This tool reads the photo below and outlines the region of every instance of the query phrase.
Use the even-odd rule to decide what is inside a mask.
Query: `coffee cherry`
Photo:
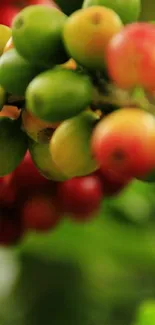
[[[30,191],[34,191],[39,188],[46,188],[50,185],[51,187],[52,183],[53,182],[50,182],[39,173],[39,172],[32,161],[32,160],[28,150],[22,162],[11,175],[11,180],[15,185],[18,191],[25,191],[29,192]]]
[[[60,217],[59,212],[55,204],[54,200],[48,196],[42,195],[34,195],[30,198],[28,198],[23,205],[21,211],[21,218],[23,222],[24,229],[27,230],[32,230],[42,232],[50,230],[56,227],[56,226],[60,220]]]
[[[105,197],[111,197],[119,195],[132,181],[134,179],[130,178],[125,180],[123,180],[117,177],[111,177],[110,175],[102,174],[104,173],[100,170],[99,169],[96,173],[96,174],[99,178],[102,185],[102,191]]]
[[[118,179],[122,182],[134,177],[141,177],[153,169],[155,165],[155,151],[154,147],[155,139],[155,120],[152,115],[140,109],[122,108],[110,114],[99,122],[94,130],[92,137],[92,151],[94,156],[99,164],[101,169],[104,174],[111,178]]]
[[[154,26],[149,23],[144,23],[140,22],[127,25],[122,31],[114,36],[108,44],[106,58],[107,56],[107,64],[109,75],[112,79],[119,87],[128,89],[137,86],[141,86],[150,91],[155,90],[155,58],[154,54],[155,48],[155,30]]]
[[[148,23],[135,23],[128,25],[119,33],[114,36],[109,43],[107,49],[107,55],[106,53],[107,61],[108,73],[111,78],[119,87],[128,89],[132,88],[136,86],[141,86],[150,91],[155,90],[155,59],[154,55],[155,39],[155,30],[154,26]]]
[[[90,218],[98,211],[102,198],[102,189],[101,185],[100,180],[95,174],[91,174],[91,175],[83,177],[73,178],[62,183],[58,183],[58,196],[59,200],[64,208],[65,212],[70,214],[70,216],[74,219],[82,220],[86,220]]]

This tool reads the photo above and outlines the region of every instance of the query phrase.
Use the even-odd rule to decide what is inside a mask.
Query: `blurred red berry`
[[[58,8],[58,6],[55,1],[51,0],[25,0],[25,6],[32,5],[37,5],[37,4],[39,5],[43,5],[51,7],[55,7]]]
[[[13,20],[18,13],[19,12],[19,8],[18,8],[12,4],[7,4],[6,1],[4,5],[3,3],[0,7],[0,24],[7,25],[5,26],[11,27],[12,23]]]
[[[18,191],[23,191],[32,192],[36,190],[37,191],[43,191],[47,188],[53,189],[52,188],[52,187],[54,183],[50,181],[41,175],[35,166],[32,160],[29,152],[27,152],[22,162],[11,175],[11,180],[14,184],[16,187]]]
[[[90,218],[93,214],[97,212],[100,206],[103,194],[102,193],[102,189],[100,180],[97,176],[92,174],[92,175],[87,176],[83,177],[74,178],[58,184],[57,192],[59,200],[64,208],[65,212],[70,214],[74,219],[83,220]]]
[[[0,204],[4,206],[13,206],[11,205],[15,204],[17,197],[17,189],[15,185],[11,180],[11,174],[0,178]]]
[[[9,218],[5,215],[0,215],[0,245],[4,245],[7,246],[16,244],[22,239],[23,233],[20,222],[19,220],[9,216]]]
[[[41,232],[50,230],[56,227],[61,218],[61,216],[57,207],[53,199],[47,196],[40,195],[35,195],[30,198],[28,198],[21,207],[20,215],[23,223],[23,226],[25,230],[33,230]]]
[[[115,196],[119,194],[129,185],[132,180],[132,178],[131,178],[124,180],[124,181],[118,178],[108,176],[105,174],[103,174],[101,170],[98,170],[96,173],[96,174],[99,178],[102,185],[102,190],[104,194],[105,197]]]

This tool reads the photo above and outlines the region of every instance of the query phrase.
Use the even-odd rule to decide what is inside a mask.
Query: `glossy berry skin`
[[[7,5],[6,3],[4,4],[2,4],[0,8],[1,10],[0,20],[0,24],[3,24],[9,27],[11,27],[12,23],[13,20],[18,13],[19,12],[19,8],[18,8],[12,4],[13,3]]]
[[[122,20],[124,24],[128,24],[134,21],[137,21],[140,14],[141,8],[141,0],[132,0],[128,1],[126,0],[84,0],[83,4],[83,8],[85,8],[91,6],[98,5],[110,8],[114,10],[120,17]]]
[[[11,36],[12,30],[11,32],[11,28],[3,24],[0,24],[0,57],[3,53],[3,49],[4,50],[6,44]]]
[[[111,178],[118,179],[124,182],[133,177],[142,177],[154,168],[155,164],[155,151],[154,147],[155,139],[155,120],[152,115],[142,110],[134,108],[122,108],[112,113],[100,121],[94,130],[92,137],[92,151],[94,156],[99,164],[103,174]]]
[[[87,68],[91,70],[100,70],[105,69],[105,53],[107,45],[110,39],[116,34],[123,28],[123,24],[119,16],[111,9],[100,6],[95,6],[83,9],[82,9],[75,12],[68,18],[65,24],[64,29],[63,37],[65,46],[68,53],[72,58],[80,64]]]
[[[60,215],[56,205],[54,201],[49,196],[41,195],[34,195],[27,200],[25,202],[22,206],[21,213],[21,218],[25,230],[32,230],[40,232],[42,232],[50,230],[56,227],[56,226],[60,220]]]
[[[155,88],[155,58],[154,54],[155,48],[155,30],[154,26],[149,23],[139,23],[128,24],[123,30],[112,38],[108,45],[107,50],[106,57],[108,72],[111,78],[119,87],[128,89],[132,88],[136,86],[141,86],[150,91],[153,91]]]
[[[102,189],[100,179],[94,174],[87,176],[83,177],[73,178],[62,183],[59,183],[57,189],[58,201],[61,202],[65,212],[70,214],[70,216],[74,219],[83,221],[88,219],[92,217],[98,210],[103,196]]]

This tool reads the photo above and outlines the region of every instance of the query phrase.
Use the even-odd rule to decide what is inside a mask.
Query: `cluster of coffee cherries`
[[[43,185],[38,190],[35,199],[30,195],[31,189],[25,194],[20,213],[14,213],[19,217],[22,230],[43,230],[52,229],[64,215],[68,215],[75,220],[85,221],[95,216],[104,197],[117,194],[135,179],[150,182],[155,182],[155,107],[154,103],[155,93],[155,27],[153,22],[135,22],[135,18],[121,16],[121,6],[108,7],[107,1],[105,5],[93,5],[92,1],[85,1],[82,8],[72,14],[68,17],[57,8],[40,5],[34,5],[26,7],[19,12],[13,21],[11,30],[5,26],[0,26],[3,31],[3,36],[0,48],[1,53],[0,62],[0,102],[2,109],[0,117],[0,176],[14,184],[10,179],[15,179],[18,169],[22,168],[27,154],[32,161],[37,172],[50,190],[50,199],[46,197],[47,191]],[[34,177],[28,176],[22,183],[31,182]],[[8,117],[5,113],[6,107],[11,109]],[[134,16],[135,11],[131,10],[128,15]],[[17,206],[21,200],[16,199]]]

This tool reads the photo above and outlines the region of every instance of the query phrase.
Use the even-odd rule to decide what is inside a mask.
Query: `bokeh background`
[[[58,228],[51,233],[43,235],[29,234],[22,244],[17,247],[9,249],[0,247],[0,325],[125,325],[133,325],[136,315],[137,309],[142,302],[148,299],[155,299],[155,185],[145,184],[137,181],[132,184],[117,198],[104,201],[96,219],[86,224],[76,224],[66,219]],[[141,20],[155,20],[155,0],[142,0],[142,9]],[[79,7],[80,0],[57,0],[60,7],[68,14]],[[154,325],[155,321],[149,324]]]

